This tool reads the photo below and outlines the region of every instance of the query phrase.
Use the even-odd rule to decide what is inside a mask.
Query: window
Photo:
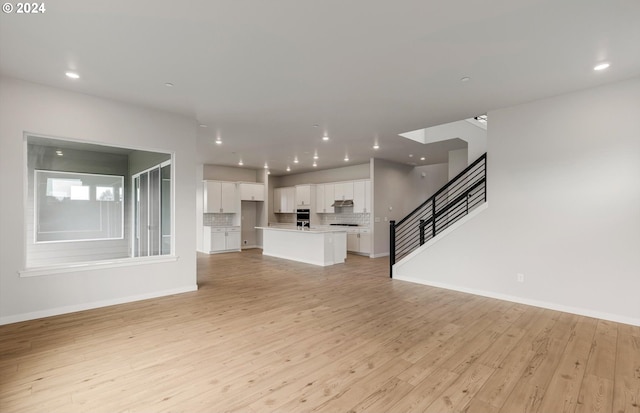
[[[166,255],[170,253],[171,222],[170,217],[170,162],[165,162],[133,176],[134,200],[134,227],[135,235],[132,247],[132,253],[134,257],[145,256]]]
[[[124,263],[128,259],[166,255],[173,254],[173,215],[172,154],[39,136],[26,134],[25,147],[27,158],[27,175],[25,219],[25,240],[26,244],[25,273],[45,274],[47,268],[55,266],[56,271],[71,267],[86,268],[86,264],[112,265]],[[136,183],[136,179],[147,183],[146,189]],[[147,214],[142,221],[138,213]],[[143,200],[139,197],[144,194],[149,197]],[[143,237],[148,243],[140,243]]]
[[[124,176],[118,176],[39,170],[35,170],[35,242],[51,242],[89,240],[122,239],[124,222],[124,205],[122,196],[124,184]]]

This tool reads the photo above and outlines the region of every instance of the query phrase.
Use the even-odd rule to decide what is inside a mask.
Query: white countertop
[[[298,229],[295,227],[282,227],[270,226],[268,227],[254,227],[257,229],[279,231],[293,232],[300,233],[319,234],[323,233],[346,232],[345,228],[336,229],[330,228],[320,228],[302,229]]]

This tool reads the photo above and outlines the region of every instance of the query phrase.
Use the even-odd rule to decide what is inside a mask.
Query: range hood
[[[353,204],[353,200],[335,200],[333,205],[330,206],[335,207],[353,207],[354,203]]]

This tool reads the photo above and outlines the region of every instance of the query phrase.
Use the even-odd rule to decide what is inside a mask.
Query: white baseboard
[[[377,258],[389,256],[391,254],[388,252],[384,252],[386,253],[372,254],[369,256],[372,258]]]
[[[507,301],[563,312],[584,316],[606,320],[636,326],[640,326],[640,318],[629,317],[621,315],[591,310],[587,309],[531,299],[505,294],[468,288],[450,284],[430,281],[415,277],[405,276],[394,276],[393,280],[405,281],[445,289]]]
[[[193,285],[174,289],[119,298],[61,307],[9,316],[0,317],[0,325],[10,324],[25,321],[37,319],[70,313],[98,308],[138,301],[166,296],[195,291],[198,289],[198,285]]]

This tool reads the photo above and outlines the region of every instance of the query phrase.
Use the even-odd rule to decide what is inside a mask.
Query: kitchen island
[[[263,231],[263,255],[292,260],[322,266],[327,266],[342,263],[346,260],[346,231],[342,229],[303,229],[272,227],[255,227]]]

